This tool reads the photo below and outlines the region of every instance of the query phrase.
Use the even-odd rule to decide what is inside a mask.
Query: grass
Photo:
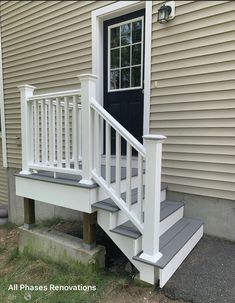
[[[11,244],[5,243],[0,248],[0,252],[4,258],[0,259],[0,302],[3,303],[13,302],[22,303],[27,301],[23,298],[28,292],[32,297],[30,302],[39,303],[89,303],[102,302],[102,298],[114,284],[118,288],[127,285],[131,280],[125,274],[121,277],[109,271],[97,270],[93,264],[87,265],[78,264],[72,266],[56,263],[49,259],[47,260],[27,254],[19,254],[17,246],[17,240],[11,240]],[[97,290],[83,291],[77,291],[73,290],[67,291],[54,291],[50,289],[50,285],[67,286],[94,286]],[[45,291],[36,291],[24,289],[15,291],[9,290],[9,286],[14,284],[33,285],[42,285],[48,289]],[[58,223],[58,220],[43,222],[43,226],[52,226]],[[7,237],[5,228],[0,229],[0,237]],[[8,237],[13,232],[11,228],[8,232]]]
[[[0,303],[8,303],[12,302],[21,303],[28,301],[34,303],[131,303],[138,303],[142,302],[157,303],[163,302],[168,303],[177,303],[167,299],[159,293],[154,292],[153,287],[134,280],[132,275],[126,273],[124,269],[126,260],[122,258],[118,252],[110,242],[104,242],[107,249],[107,260],[109,260],[106,270],[97,270],[94,264],[85,265],[77,264],[72,266],[54,262],[52,259],[42,259],[38,256],[27,253],[22,254],[18,252],[17,243],[18,232],[17,229],[8,229],[0,227],[0,238],[3,244],[0,248],[0,273]],[[95,290],[85,291],[84,289],[80,290],[55,290],[49,285],[61,287],[59,286],[95,287]],[[50,227],[62,222],[57,220],[48,220],[41,225]],[[8,287],[15,284],[24,289],[12,290]],[[44,290],[38,290],[28,289],[36,286],[41,286]],[[31,296],[30,300],[26,300],[27,296]],[[108,259],[108,254],[113,257]]]
[[[32,297],[31,302],[56,303],[64,303],[69,301],[71,303],[89,303],[98,302],[107,289],[109,284],[113,282],[114,278],[110,274],[100,271],[95,270],[92,266],[79,265],[75,268],[35,258],[28,255],[18,255],[18,251],[14,250],[9,255],[7,262],[10,271],[0,273],[1,302],[7,302],[9,295],[12,294],[17,298],[16,302],[23,302],[25,293],[30,293]],[[80,285],[80,287],[85,286],[95,286],[97,291],[54,291],[50,290],[50,285],[60,285],[65,286]],[[25,290],[12,292],[13,291],[8,290],[10,284],[42,285],[48,289],[47,291],[29,291]]]
[[[0,254],[4,252],[6,248],[5,246],[1,245],[0,246]]]

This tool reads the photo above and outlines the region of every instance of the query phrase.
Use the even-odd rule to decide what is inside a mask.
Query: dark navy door
[[[104,22],[104,108],[117,120],[136,138],[142,143],[143,127],[143,113],[144,65],[144,9],[136,12],[121,16]],[[114,144],[115,138],[112,138],[113,144]],[[124,153],[122,146],[122,153]]]

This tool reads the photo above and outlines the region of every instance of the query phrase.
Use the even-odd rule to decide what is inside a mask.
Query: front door
[[[143,129],[143,108],[144,58],[144,10],[140,10],[120,17],[105,21],[104,24],[104,108],[119,122],[136,138],[142,143]]]

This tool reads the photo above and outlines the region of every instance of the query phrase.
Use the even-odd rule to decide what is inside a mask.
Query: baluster
[[[42,99],[41,102],[41,141],[42,159],[42,163],[45,164],[46,164],[47,158],[47,147],[46,149],[47,143],[46,139],[47,135],[47,127],[46,112],[46,108],[45,99]]]
[[[82,120],[81,111],[82,113],[80,106],[78,109],[78,147],[79,161],[82,161]]]
[[[131,155],[132,149],[131,145],[127,142],[127,149],[126,166],[126,180],[127,184],[126,189],[127,189],[126,194],[126,202],[129,209],[131,208],[131,202],[132,194],[131,187],[132,169],[131,161],[132,159]]]
[[[118,196],[119,197],[120,197],[121,189],[120,190],[121,173],[121,140],[120,134],[117,131],[116,134],[116,157],[115,170],[116,168],[115,174],[116,188]]]
[[[40,149],[39,142],[39,115],[38,104],[38,100],[35,100],[34,103],[34,133],[35,155],[34,153],[35,157],[34,160],[37,165],[39,162],[39,147]]]
[[[96,171],[96,172],[100,177],[101,171],[101,154],[100,137],[100,118],[99,114],[95,111],[94,112],[94,151],[95,149],[94,158],[94,163]]]
[[[69,113],[69,102],[68,97],[65,97],[64,100],[64,106],[65,124],[65,158],[66,168],[70,168],[70,136]]]
[[[56,163],[55,161],[56,157],[56,132],[55,134],[56,130],[56,105],[54,100],[52,103],[53,107],[52,105],[53,122],[53,161],[54,161],[53,165],[57,164]]]
[[[48,107],[49,129],[49,162],[52,167],[54,164],[54,138],[53,134],[54,126],[53,107],[53,100],[51,99],[49,99]]]
[[[138,185],[137,202],[137,213],[141,223],[143,222],[143,159],[141,155],[139,153],[138,156]]]
[[[57,142],[57,162],[58,167],[62,167],[62,116],[61,103],[59,98],[56,98],[56,124]]]
[[[105,160],[106,158],[105,165],[105,178],[107,183],[110,184],[111,180],[111,167],[110,163],[111,157],[111,129],[110,125],[106,122],[105,127],[105,151],[106,155]]]
[[[78,130],[78,106],[76,96],[73,96],[73,107],[72,109],[73,113],[72,118],[73,116],[72,123],[72,133],[73,137],[72,144],[73,150],[74,168],[75,169],[77,170],[78,168]]]

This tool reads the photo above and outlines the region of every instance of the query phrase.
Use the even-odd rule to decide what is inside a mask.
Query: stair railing
[[[81,84],[82,124],[82,156],[83,160],[82,169],[83,179],[79,182],[87,184],[92,184],[93,180],[99,184],[106,193],[125,214],[142,234],[142,247],[143,251],[140,257],[151,262],[156,262],[161,256],[159,249],[160,203],[161,181],[161,168],[162,146],[165,137],[161,135],[144,135],[145,147],[116,120],[96,101],[96,81],[97,77],[89,74],[79,76]],[[135,176],[135,171],[132,166],[132,161],[133,157],[137,157],[138,161],[137,176],[137,206],[133,204],[133,172]],[[126,156],[126,166],[121,168],[121,156],[124,149]],[[115,165],[112,170],[111,159],[111,154],[115,154]],[[125,190],[121,187],[123,171],[125,176]],[[101,165],[101,157],[105,157],[105,165]],[[144,174],[145,176],[145,187],[144,184]],[[144,161],[146,162],[144,167]]]

